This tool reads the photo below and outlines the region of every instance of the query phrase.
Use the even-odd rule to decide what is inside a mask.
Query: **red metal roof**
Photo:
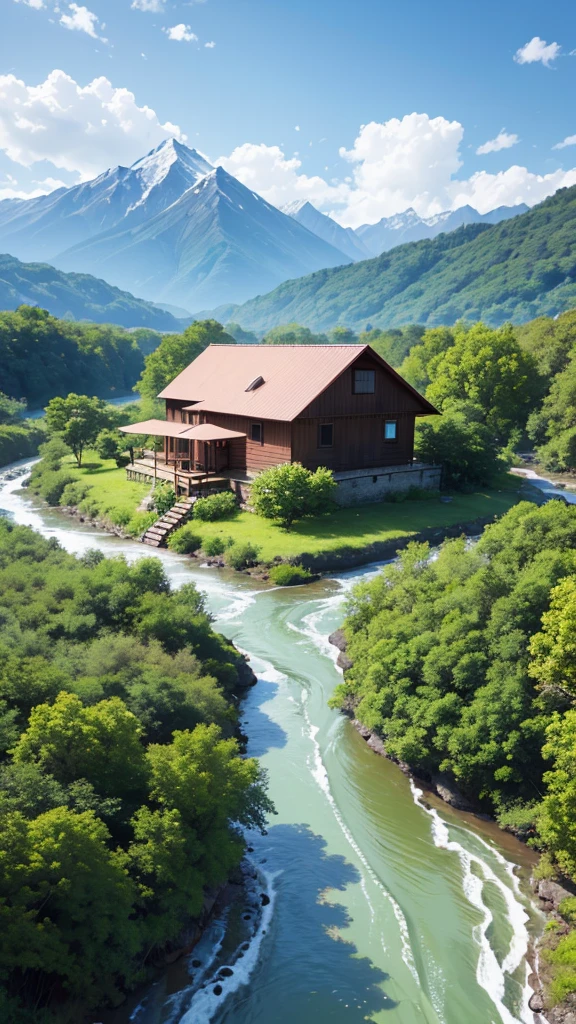
[[[234,431],[208,423],[201,424],[193,426],[179,422],[151,419],[120,427],[120,431],[130,434],[149,435],[168,437],[175,437],[203,441],[225,440],[234,438],[245,437],[245,433]]]
[[[421,401],[424,413],[437,411],[390,367],[367,345],[284,346],[262,345],[210,345],[159,394],[160,398],[193,402],[193,409],[264,419],[291,421],[303,410],[364,352],[368,352]],[[264,377],[264,384],[248,392],[247,387],[259,377]]]

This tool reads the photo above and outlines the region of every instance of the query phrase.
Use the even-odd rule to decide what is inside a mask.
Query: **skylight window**
[[[254,391],[265,383],[263,376],[259,376],[254,378],[245,389],[246,392]]]

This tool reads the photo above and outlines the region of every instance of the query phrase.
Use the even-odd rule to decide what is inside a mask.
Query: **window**
[[[397,420],[385,420],[384,427],[384,440],[389,442],[397,440]]]
[[[358,369],[354,371],[354,394],[373,394],[375,390],[375,370],[362,370]]]
[[[319,424],[319,437],[318,446],[322,448],[328,448],[333,446],[333,424]]]
[[[263,444],[263,431],[261,422],[256,422],[251,424],[251,441],[259,444]]]

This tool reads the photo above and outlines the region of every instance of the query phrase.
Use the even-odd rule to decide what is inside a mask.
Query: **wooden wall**
[[[393,442],[384,442],[384,415],[339,417],[299,418],[292,423],[292,459],[312,469],[322,466],[338,471],[407,464],[413,460],[414,434],[414,414],[405,413],[392,416],[398,421],[397,440]],[[318,430],[320,422],[333,423],[333,446],[329,448],[318,448]]]
[[[386,417],[404,413],[422,414],[423,410],[422,405],[412,393],[374,360],[366,355],[357,360],[302,412],[298,418],[349,416],[367,416],[379,414]],[[353,374],[355,369],[373,369],[375,373],[375,390],[373,394],[353,394]]]

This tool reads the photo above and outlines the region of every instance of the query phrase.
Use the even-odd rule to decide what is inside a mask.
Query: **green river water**
[[[542,926],[526,895],[531,854],[492,825],[452,811],[433,798],[424,798],[398,768],[373,753],[347,720],[327,707],[327,701],[340,676],[327,636],[341,624],[346,593],[358,578],[379,571],[375,565],[301,588],[273,589],[243,576],[201,566],[193,560],[159,552],[173,585],[192,580],[205,592],[216,626],[248,654],[259,681],[243,704],[242,725],[249,738],[249,753],[261,758],[269,773],[271,796],[278,810],[265,836],[250,836],[259,889],[266,888],[272,900],[256,922],[247,948],[216,996],[212,983],[200,988],[189,979],[185,963],[114,1019],[137,1024],[193,1024],[358,1024],[363,1021],[400,1024],[532,1024],[535,1018],[528,1008],[526,952],[529,937]],[[0,508],[78,553],[92,546],[131,559],[151,554],[139,544],[115,538],[33,505],[17,491],[20,481],[10,481],[0,491]],[[195,952],[210,980],[209,968],[225,933],[224,923],[216,921]]]

